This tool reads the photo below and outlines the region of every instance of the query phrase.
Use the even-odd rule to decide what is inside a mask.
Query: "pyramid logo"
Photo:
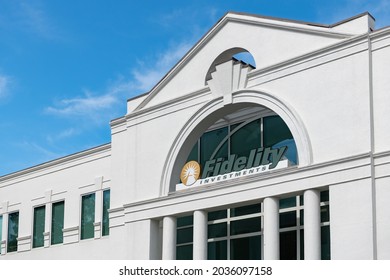
[[[181,180],[184,185],[189,186],[193,185],[199,178],[200,176],[200,166],[198,162],[194,161],[189,161],[191,162],[187,162],[182,169],[180,177]]]

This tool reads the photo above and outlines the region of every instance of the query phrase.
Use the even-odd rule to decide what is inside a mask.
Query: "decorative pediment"
[[[235,60],[237,59],[233,59],[221,64],[215,66],[215,71],[211,73],[211,79],[208,80],[207,83],[211,90],[213,99],[223,96],[224,104],[232,104],[232,93],[238,90],[246,88],[247,79],[247,75],[254,67],[241,61]]]
[[[230,65],[218,62],[218,66],[210,80],[211,72],[210,67],[221,54],[232,54],[228,51],[246,50],[253,56],[257,70],[264,69],[273,65],[290,61],[305,54],[325,49],[342,41],[367,32],[372,27],[372,17],[368,14],[363,14],[349,20],[332,25],[325,25],[263,17],[239,13],[228,13],[190,49],[187,53],[151,90],[148,94],[140,99],[134,100],[128,106],[132,112],[160,105],[197,92],[204,92],[205,86],[209,86],[214,96],[219,96],[223,94],[230,94],[246,84],[246,75],[251,68],[230,61]],[[228,95],[225,101],[229,102]]]

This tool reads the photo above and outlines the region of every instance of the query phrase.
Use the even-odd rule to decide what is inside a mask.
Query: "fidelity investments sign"
[[[202,171],[198,162],[194,161],[187,162],[182,169],[180,177],[182,183],[176,185],[176,190],[181,190],[229,180],[255,174],[263,173],[272,169],[276,169],[283,168],[288,166],[288,160],[281,160],[287,150],[287,146],[277,148],[260,148],[251,150],[248,157],[244,156],[238,157],[235,155],[230,155],[226,161],[222,158],[207,160]]]

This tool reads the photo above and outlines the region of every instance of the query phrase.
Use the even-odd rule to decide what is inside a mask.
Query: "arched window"
[[[193,160],[199,162],[202,169],[202,178],[224,174],[266,164],[270,164],[270,169],[275,168],[279,161],[288,161],[288,165],[297,165],[297,149],[292,135],[288,127],[281,118],[270,111],[260,113],[258,108],[254,109],[246,110],[226,116],[214,125],[201,136],[192,149],[188,157],[187,162]],[[253,113],[257,111],[259,114]]]

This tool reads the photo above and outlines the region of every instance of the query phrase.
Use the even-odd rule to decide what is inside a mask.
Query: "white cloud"
[[[47,135],[46,138],[47,142],[51,143],[52,144],[58,141],[58,140],[62,140],[76,135],[80,133],[80,132],[78,129],[74,128],[70,128],[62,130],[58,133],[51,135]]]
[[[10,84],[10,77],[4,75],[0,75],[0,98],[5,97],[8,93],[9,88]]]
[[[139,68],[133,70],[132,72],[134,80],[134,88],[143,91],[148,91],[162,79],[165,75],[186,53],[191,47],[193,43],[184,43],[184,42],[170,48],[166,52],[158,54],[157,57],[153,58],[156,62],[147,67],[148,63],[145,61],[138,61]]]
[[[97,94],[85,89],[83,96],[59,100],[55,106],[46,107],[45,112],[54,115],[68,117],[84,117],[95,120],[97,123],[103,122],[106,124],[114,111],[114,106],[117,105],[126,108],[125,101],[132,87],[130,82],[119,79],[116,83],[107,88],[103,93]]]
[[[27,153],[35,153],[39,154],[41,158],[40,161],[44,162],[45,161],[61,157],[63,156],[63,154],[57,153],[52,151],[37,144],[33,142],[25,141],[21,142],[15,144],[21,149],[27,151]]]
[[[186,43],[181,43],[162,53],[153,58],[147,59],[155,62],[150,64],[147,60],[138,61],[137,68],[131,70],[131,76],[127,80],[122,77],[119,78],[103,92],[99,93],[94,93],[88,90],[84,90],[84,94],[81,96],[59,100],[54,106],[46,107],[45,112],[53,115],[69,117],[84,117],[95,120],[98,123],[102,123],[106,124],[114,117],[118,117],[115,113],[119,113],[118,107],[124,110],[126,107],[126,100],[138,93],[150,90],[180,59],[189,49],[191,45]],[[145,65],[149,65],[147,68]]]
[[[64,39],[63,35],[58,27],[54,18],[50,16],[45,2],[38,0],[34,1],[24,0],[15,0],[2,3],[5,13],[0,13],[0,26],[10,32],[14,32],[17,30],[29,33],[45,39],[53,40]]]

